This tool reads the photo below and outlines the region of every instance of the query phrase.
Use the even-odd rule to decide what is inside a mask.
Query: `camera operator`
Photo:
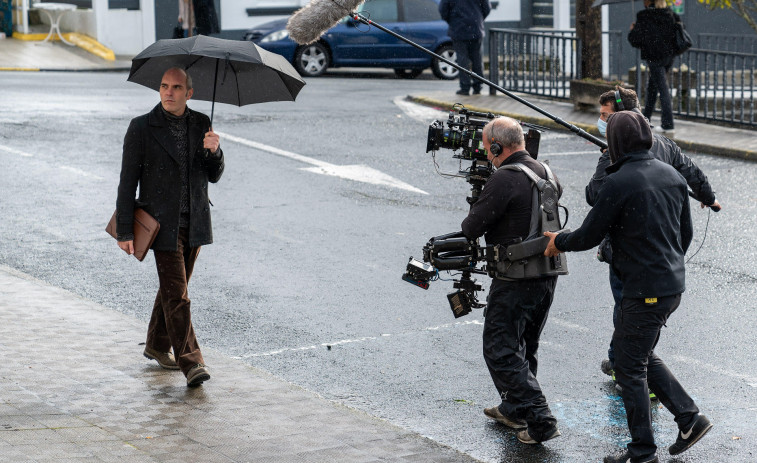
[[[652,129],[642,114],[631,111],[620,111],[609,116],[607,130],[609,153],[612,164],[608,169],[608,176],[598,193],[595,203],[579,229],[570,233],[545,233],[551,240],[544,255],[555,256],[561,252],[586,250],[598,245],[609,232],[613,255],[612,266],[623,286],[619,315],[614,322],[615,371],[627,415],[627,421],[632,440],[623,454],[604,457],[604,463],[635,462],[653,463],[658,462],[651,418],[649,388],[674,416],[680,431],[677,441],[668,448],[671,455],[677,455],[692,446],[708,432],[712,425],[663,362],[654,352],[662,328],[679,305],[685,286],[685,270],[684,255],[692,240],[693,231],[686,181],[673,167],[654,158],[650,150],[653,145]]]
[[[541,333],[544,328],[555,290],[557,276],[517,280],[493,278],[484,315],[483,348],[485,360],[501,400],[500,405],[483,410],[486,416],[519,431],[516,437],[525,444],[536,444],[559,436],[560,432],[537,380],[537,350]],[[548,173],[543,165],[532,158],[526,150],[523,131],[519,123],[511,118],[501,117],[492,120],[483,128],[483,142],[489,160],[497,170],[488,179],[479,198],[471,207],[469,214],[462,223],[462,231],[468,239],[476,239],[484,235],[487,245],[509,245],[528,238],[532,214],[532,183],[525,173],[499,167],[521,164],[531,169],[539,176],[546,179]]]
[[[690,158],[681,152],[681,150],[673,141],[661,134],[652,132],[653,138],[651,153],[655,158],[673,167],[684,177],[694,196],[701,203],[701,207],[711,207],[717,209],[721,207],[706,176]],[[638,99],[635,91],[619,87],[615,90],[610,90],[599,96],[600,110],[600,116],[597,122],[597,127],[601,135],[606,136],[606,124],[608,116],[623,109],[640,112]],[[606,169],[611,165],[609,153],[606,149],[599,158],[594,175],[585,188],[586,201],[591,207],[596,204],[598,193],[608,175]],[[621,282],[610,264],[609,271],[610,286],[614,300],[613,319],[617,319],[623,287]],[[602,372],[614,378],[614,350],[611,342],[608,352],[608,359],[603,360],[601,364]],[[606,239],[600,244],[598,257],[604,262],[611,263],[612,257],[609,241]]]

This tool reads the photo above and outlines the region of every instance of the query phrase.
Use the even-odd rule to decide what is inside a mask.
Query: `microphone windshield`
[[[289,32],[290,38],[299,44],[308,44],[316,41],[329,29],[338,23],[340,19],[354,12],[357,7],[366,0],[312,0],[309,4],[294,13],[289,19],[286,27]]]

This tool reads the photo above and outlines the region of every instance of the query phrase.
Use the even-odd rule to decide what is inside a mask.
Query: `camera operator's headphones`
[[[497,141],[492,139],[490,146],[489,152],[495,157],[499,156],[502,152],[502,145]]]
[[[617,112],[625,110],[620,93],[618,89],[616,89],[614,94],[615,96],[615,102],[614,106],[616,111]]]

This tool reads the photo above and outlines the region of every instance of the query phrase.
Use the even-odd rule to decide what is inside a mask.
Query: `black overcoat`
[[[178,148],[159,103],[150,113],[132,119],[124,139],[122,164],[117,201],[117,232],[119,236],[131,233],[133,225],[133,211],[135,207],[142,207],[160,223],[160,230],[151,249],[167,251],[177,250],[180,209],[181,179]],[[206,160],[204,154],[203,139],[210,126],[209,117],[188,108],[190,222],[189,227],[189,246],[196,247],[212,243],[212,233],[207,182],[216,183],[224,171],[224,160],[222,151]],[[135,199],[136,190],[139,185],[139,196]]]

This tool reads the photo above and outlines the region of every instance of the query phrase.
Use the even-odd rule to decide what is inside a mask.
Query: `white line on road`
[[[441,119],[446,120],[448,117],[448,111],[444,111],[432,108],[409,101],[404,97],[395,97],[393,103],[401,109],[405,114],[411,118],[424,123],[429,123],[437,119]]]
[[[749,386],[757,388],[757,377],[736,373],[730,370],[702,361],[698,359],[679,355],[671,355],[670,357],[677,361],[698,367],[703,368],[715,373],[737,379],[746,381]]]
[[[103,178],[93,174],[87,172],[80,169],[68,166],[62,165],[56,165],[55,167],[78,175],[95,179],[99,180],[103,180]],[[34,155],[17,149],[2,145],[0,145],[0,151],[4,151],[6,152],[24,157],[34,157]]]
[[[0,146],[0,150],[6,151],[7,152],[25,157],[33,157],[33,155],[16,149],[1,145]]]
[[[379,336],[370,336],[353,339],[347,339],[334,342],[327,342],[316,345],[305,346],[289,348],[284,348],[267,352],[245,354],[240,356],[232,357],[236,359],[242,359],[256,357],[272,356],[287,352],[297,352],[317,349],[323,347],[330,349],[331,347],[345,344],[365,342],[393,336],[392,334],[382,334]],[[425,331],[433,331],[467,325],[483,325],[483,322],[478,320],[471,320],[445,324],[425,328],[412,332]],[[403,334],[408,334],[408,332],[404,332]]]
[[[375,185],[387,186],[426,195],[429,193],[396,179],[382,172],[367,166],[361,165],[356,165],[340,166],[267,145],[224,133],[216,132],[221,138],[259,150],[264,151],[280,156],[316,166],[302,169],[307,171]]]

